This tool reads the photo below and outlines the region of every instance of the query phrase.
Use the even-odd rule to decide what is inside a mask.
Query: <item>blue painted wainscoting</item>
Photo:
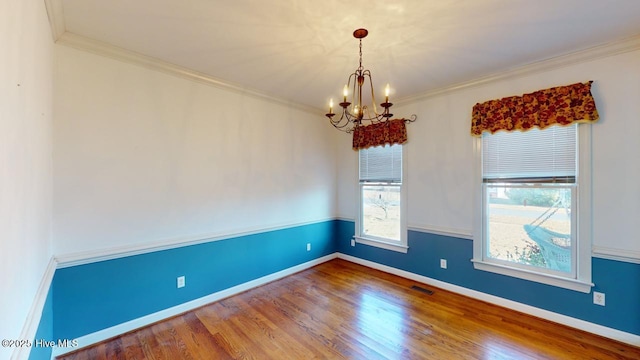
[[[47,295],[38,327],[35,338],[29,354],[29,359],[32,360],[45,359],[49,360],[51,358],[52,350],[52,346],[46,346],[45,342],[54,341],[53,330],[53,286],[50,286]]]
[[[53,281],[53,339],[73,339],[191,301],[295,266],[336,252],[334,237],[334,221],[316,223],[204,243],[64,268],[56,270]],[[186,276],[186,287],[178,289],[176,283],[177,276]],[[311,251],[307,251],[306,243],[312,243]]]
[[[341,253],[413,273],[419,275],[557,313],[640,336],[640,268],[640,264],[608,260],[599,258],[592,258],[592,280],[596,285],[593,290],[606,293],[606,307],[594,305],[591,292],[587,294],[474,269],[471,260],[473,256],[473,242],[469,240],[409,230],[408,237],[409,251],[405,254],[360,244],[351,248],[350,242],[354,232],[354,225],[352,221],[337,220],[336,233],[337,249]],[[440,269],[440,258],[448,259],[447,269]]]
[[[352,221],[332,220],[312,224],[265,232],[75,266],[57,269],[46,300],[36,338],[45,340],[74,339],[206,296],[337,252],[409,272],[419,275],[636,335],[640,335],[640,264],[593,258],[593,281],[596,285],[595,290],[606,293],[607,307],[592,304],[592,295],[482,271],[475,270],[471,262],[473,245],[470,240],[409,230],[409,252],[405,254],[360,244],[350,247],[355,225]],[[33,348],[29,359],[50,359],[52,348]],[[177,289],[176,277],[186,275],[186,287]],[[442,257],[448,260],[448,269],[441,269],[438,262]],[[311,251],[306,251],[306,243],[312,243]]]

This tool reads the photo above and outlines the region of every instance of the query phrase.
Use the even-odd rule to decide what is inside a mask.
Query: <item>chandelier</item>
[[[329,119],[331,124],[337,129],[351,134],[357,127],[383,122],[394,116],[389,110],[393,104],[389,102],[389,95],[390,89],[387,83],[385,90],[385,101],[380,104],[381,112],[377,109],[370,70],[362,68],[362,39],[368,35],[368,30],[361,28],[354,31],[353,36],[359,40],[359,66],[353,73],[349,75],[348,81],[343,90],[343,101],[339,104],[342,109],[341,114],[339,118],[334,119],[335,114],[333,111],[333,99],[330,100],[329,107],[329,113],[325,114]],[[363,90],[367,90],[365,86],[367,82],[371,93],[371,108],[363,103]],[[402,119],[406,122],[412,122],[416,120],[416,115],[412,115],[410,119]]]

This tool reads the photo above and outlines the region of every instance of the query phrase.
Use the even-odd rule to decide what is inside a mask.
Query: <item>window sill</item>
[[[397,252],[406,253],[408,252],[408,246],[399,243],[395,243],[378,240],[373,239],[354,236],[353,239],[355,239],[356,243],[372,246],[388,250],[397,251]]]
[[[576,291],[586,293],[590,293],[594,283],[573,279],[530,271],[497,264],[485,262],[478,260],[472,259],[475,269],[513,277],[536,282],[549,285]]]

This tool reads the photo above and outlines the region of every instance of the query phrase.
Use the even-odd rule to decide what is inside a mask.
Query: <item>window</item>
[[[479,143],[481,193],[477,202],[480,207],[476,222],[476,233],[474,237],[474,264],[476,268],[585,292],[589,292],[591,287],[590,254],[590,227],[589,166],[590,160],[589,125],[582,125],[579,132],[577,124],[565,127],[553,126],[543,130],[533,129],[526,132],[501,132],[494,134],[484,134]]]
[[[404,210],[406,202],[402,178],[403,166],[403,149],[402,145],[397,144],[367,148],[359,150],[359,215],[356,222],[356,238],[357,242],[403,252],[407,252],[406,231],[406,224],[404,220]]]

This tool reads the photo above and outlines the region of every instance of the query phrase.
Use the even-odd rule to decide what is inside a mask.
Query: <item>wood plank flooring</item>
[[[336,259],[282,279],[121,336],[58,358],[66,360],[105,359],[373,359],[640,359],[640,349],[577,330],[418,283],[342,260]],[[413,284],[433,290],[432,296],[412,288]]]

